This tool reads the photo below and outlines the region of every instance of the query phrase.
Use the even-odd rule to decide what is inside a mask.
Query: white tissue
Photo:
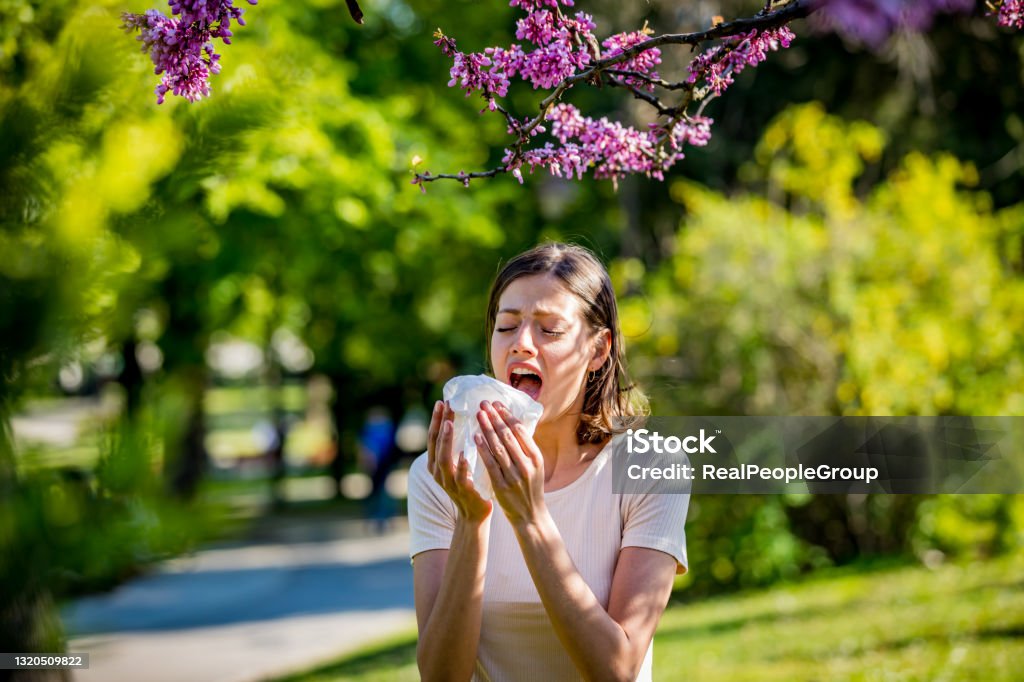
[[[489,476],[484,464],[478,456],[474,435],[482,432],[475,416],[483,399],[492,402],[499,401],[507,407],[511,414],[522,422],[528,433],[532,436],[543,411],[543,406],[525,393],[486,375],[455,377],[447,382],[443,390],[443,396],[455,414],[454,423],[453,450],[456,460],[463,451],[473,475],[474,486],[484,499],[492,499],[493,493]]]

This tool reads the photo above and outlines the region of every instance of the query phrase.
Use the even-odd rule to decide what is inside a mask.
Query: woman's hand
[[[483,435],[476,436],[477,448],[489,473],[495,496],[514,528],[535,523],[546,514],[543,491],[544,481],[544,468],[542,454],[522,423],[502,404],[483,401],[477,417]]]
[[[434,407],[428,434],[428,471],[454,502],[459,511],[460,519],[474,523],[482,523],[491,514],[492,502],[483,499],[473,485],[472,476],[464,453],[460,453],[457,463],[453,454],[454,412],[446,403],[438,401]]]

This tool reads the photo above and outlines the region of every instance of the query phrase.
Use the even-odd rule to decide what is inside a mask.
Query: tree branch
[[[603,82],[629,90],[634,96],[655,108],[659,115],[669,119],[666,136],[659,141],[658,154],[662,154],[664,144],[674,125],[686,115],[686,109],[694,99],[694,84],[684,81],[673,83],[633,71],[612,68],[649,50],[667,45],[688,45],[695,47],[704,43],[747,33],[756,29],[761,32],[783,26],[794,20],[806,17],[818,9],[814,0],[792,0],[772,12],[770,1],[758,15],[718,24],[704,31],[680,34],[666,34],[645,40],[610,57],[596,60],[587,68],[558,82],[549,94],[538,103],[538,114],[524,123],[518,122],[508,111],[497,105],[492,106],[506,118],[517,139],[510,145],[511,153],[505,166],[481,172],[452,174],[415,173],[413,182],[423,189],[424,183],[442,179],[453,179],[468,185],[470,179],[488,178],[520,168],[523,164],[525,151],[534,130],[544,122],[550,109],[559,102],[567,90],[581,82],[596,84]],[[633,79],[668,90],[685,90],[683,101],[677,106],[668,106],[654,95],[627,81]],[[490,106],[492,98],[485,96]]]

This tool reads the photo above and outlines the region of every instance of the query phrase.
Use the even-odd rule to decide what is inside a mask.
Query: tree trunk
[[[172,389],[180,391],[179,413],[175,415],[183,432],[171,424],[165,438],[165,472],[172,493],[182,499],[192,499],[206,468],[204,397],[208,375],[205,354],[208,338],[202,314],[202,302],[206,291],[195,283],[205,281],[198,268],[185,265],[171,270],[164,282],[161,294],[168,303],[169,316],[161,343],[165,359],[164,368],[170,377]]]
[[[266,378],[270,395],[271,407],[271,418],[275,434],[274,442],[269,453],[271,464],[271,492],[273,504],[279,508],[286,503],[283,492],[283,483],[286,476],[285,447],[287,436],[287,427],[283,402],[283,381],[281,368],[274,356],[272,348],[268,344],[266,351],[267,372]]]
[[[144,385],[144,375],[136,357],[137,345],[135,339],[128,339],[122,346],[121,352],[122,360],[122,369],[118,377],[118,381],[125,390],[125,403],[124,416],[128,422],[134,422],[141,406],[142,392]]]
[[[193,366],[181,371],[179,385],[184,394],[185,412],[183,416],[184,430],[180,437],[172,430],[165,442],[165,469],[172,493],[180,499],[192,499],[205,472],[208,460],[205,444],[205,419],[203,405],[206,382],[206,372],[203,366]]]
[[[346,371],[335,371],[328,375],[333,391],[331,406],[335,432],[335,455],[330,465],[330,474],[334,480],[336,497],[342,497],[340,482],[349,464],[355,461],[354,437],[358,424],[352,417],[353,406],[349,397],[353,394],[352,378]]]

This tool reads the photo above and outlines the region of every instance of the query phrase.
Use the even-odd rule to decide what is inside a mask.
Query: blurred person
[[[385,482],[396,460],[397,447],[395,442],[396,428],[388,409],[381,406],[373,406],[368,411],[358,441],[359,454],[362,467],[371,480],[372,487],[370,495],[367,500],[367,515],[378,532],[385,530],[393,512],[393,502],[386,490]]]
[[[550,243],[518,255],[506,264],[491,287],[486,321],[493,377],[531,395],[544,409],[532,438],[502,404],[483,401],[476,415],[482,432],[476,443],[492,482],[495,501],[485,500],[474,487],[467,460],[452,445],[454,412],[442,402],[435,405],[430,425],[427,452],[415,460],[410,473],[409,510],[418,630],[417,663],[424,680],[566,680],[607,678],[650,681],[654,630],[668,602],[675,575],[687,571],[684,526],[690,495],[612,493],[612,444],[625,428],[614,420],[644,414],[647,402],[626,376],[616,300],[607,271],[592,253],[579,246]]]

